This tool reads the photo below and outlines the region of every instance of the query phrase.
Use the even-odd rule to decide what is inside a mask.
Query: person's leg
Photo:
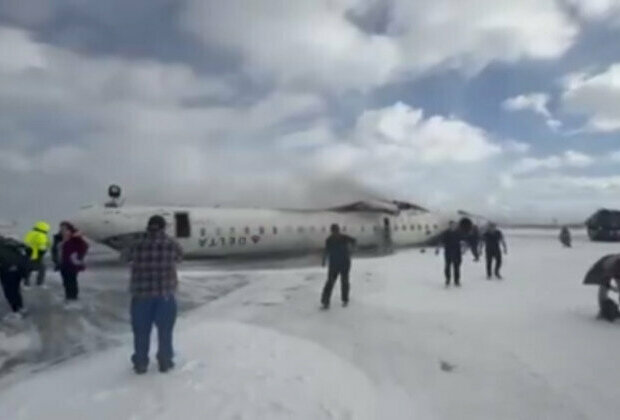
[[[9,272],[0,272],[0,280],[5,297],[10,307],[13,312],[17,312],[18,310],[16,307],[14,296],[15,296],[14,291],[14,287],[12,284],[12,279]]]
[[[72,285],[73,289],[72,291],[74,300],[77,300],[79,297],[79,287],[78,280],[79,272],[75,272],[72,279],[73,283]]]
[[[67,289],[66,287],[67,295],[67,300],[73,300],[73,301],[78,299],[78,290],[77,279],[78,273],[71,271],[67,271],[66,275],[67,279]]]
[[[477,240],[472,240],[470,244],[471,251],[475,261],[477,262],[479,259],[479,249]]]
[[[500,270],[502,265],[502,256],[501,251],[499,252],[497,252],[495,256],[495,275],[497,278],[501,278]]]
[[[38,270],[37,262],[33,260],[30,260],[30,263],[26,273],[25,272],[24,281],[24,287],[30,287],[31,281],[32,272],[36,270]]]
[[[20,285],[21,281],[21,273],[18,271],[12,271],[8,273],[8,285],[7,283],[10,299],[10,305],[14,312],[22,310],[23,306],[23,302]]]
[[[333,288],[337,278],[338,272],[336,268],[330,265],[328,271],[328,278],[323,289],[321,300],[322,305],[327,307],[329,305]]]
[[[445,263],[444,268],[445,282],[446,286],[450,286],[451,276],[451,267],[452,263],[451,259],[447,256],[445,256]]]
[[[456,286],[460,286],[460,275],[461,259],[458,259],[454,261],[454,274],[455,284]]]
[[[349,265],[344,266],[340,272],[341,290],[341,297],[343,304],[347,304],[349,300],[350,288],[349,276],[350,270],[350,263]]]
[[[24,307],[23,299],[22,294],[21,288],[22,272],[16,271],[11,277],[11,281],[13,296],[15,307],[17,311],[21,311]]]
[[[46,273],[46,266],[42,258],[41,258],[38,264],[37,271],[37,286],[41,286],[44,284]]]
[[[62,280],[64,290],[65,294],[65,300],[70,300],[70,292],[69,275],[67,270],[61,268],[60,272]]]
[[[134,337],[134,352],[131,359],[135,370],[139,373],[145,372],[149,363],[149,356],[150,338],[153,320],[154,308],[153,298],[138,298],[134,297],[131,301],[131,306],[130,311],[132,328]]]
[[[492,275],[492,268],[493,258],[492,253],[490,253],[487,249],[485,252],[486,267],[487,279],[491,279]]]
[[[173,361],[174,354],[173,347],[173,331],[177,314],[177,306],[175,297],[173,295],[166,297],[157,298],[156,303],[155,318],[154,320],[157,327],[158,335],[158,349],[157,358],[159,363],[160,371],[165,372],[174,366]]]

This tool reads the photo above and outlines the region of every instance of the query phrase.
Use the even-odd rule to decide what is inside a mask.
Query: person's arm
[[[174,244],[176,256],[175,255],[177,263],[179,263],[183,261],[183,250],[181,246],[178,242],[174,241]]]
[[[29,233],[24,238],[24,242],[28,247],[30,250],[30,256],[31,260],[35,261],[39,259],[39,248],[38,243],[34,240],[34,236]]]
[[[507,254],[508,252],[507,246],[503,233],[500,232],[500,241],[504,251],[504,254]]]
[[[129,244],[128,246],[124,247],[121,251],[121,261],[128,263],[132,262],[134,260],[134,256],[135,244]]]
[[[437,255],[439,254],[441,249],[444,244],[445,241],[446,231],[439,236],[437,246],[435,250],[435,254]]]
[[[69,257],[72,264],[76,266],[83,266],[84,264],[84,262],[82,258],[81,260],[79,253],[76,251],[74,251]]]
[[[354,251],[356,249],[357,245],[357,240],[354,238],[350,236],[347,236],[347,238],[351,247],[351,251]]]
[[[328,247],[329,241],[330,240],[326,240],[322,257],[322,266],[325,266],[326,264],[329,253]]]

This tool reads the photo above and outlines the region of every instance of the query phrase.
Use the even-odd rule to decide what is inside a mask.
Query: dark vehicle
[[[589,218],[586,223],[589,238],[593,241],[620,241],[620,210],[600,209]]]

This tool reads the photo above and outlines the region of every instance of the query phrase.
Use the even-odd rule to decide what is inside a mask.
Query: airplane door
[[[186,239],[191,237],[191,225],[189,216],[189,212],[178,212],[174,214],[175,224],[175,237],[181,239]]]

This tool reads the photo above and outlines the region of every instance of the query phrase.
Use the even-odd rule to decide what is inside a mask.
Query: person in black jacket
[[[488,228],[483,237],[483,242],[485,249],[487,279],[491,279],[493,273],[498,280],[502,278],[500,271],[502,264],[502,253],[500,248],[500,244],[505,254],[507,253],[507,246],[503,234],[494,223],[490,223]],[[493,270],[493,263],[496,264]]]
[[[67,228],[69,222],[61,222],[59,227],[59,231],[53,236],[53,241],[51,251],[51,257],[54,264],[54,270],[59,272],[61,263],[61,247],[63,240],[63,233],[62,235],[63,228]]]
[[[479,262],[480,244],[480,233],[478,228],[476,225],[472,225],[472,227],[467,239],[468,244],[472,253],[475,262]]]
[[[19,242],[6,238],[0,236],[0,281],[5,297],[11,308],[12,312],[9,317],[15,319],[21,319],[26,313],[21,292],[21,282],[29,272],[30,260],[27,246]]]
[[[448,230],[441,235],[440,239],[440,243],[443,247],[445,264],[444,269],[446,287],[449,287],[451,282],[452,274],[454,274],[454,282],[455,286],[460,287],[460,269],[462,261],[462,244],[464,237],[458,228],[456,222],[450,221]],[[439,248],[437,248],[436,253],[439,253]]]
[[[349,294],[350,290],[349,275],[351,264],[351,249],[356,245],[356,240],[348,235],[341,234],[338,224],[332,224],[330,228],[331,234],[326,241],[323,257],[323,266],[329,261],[328,278],[322,292],[321,301],[323,309],[329,308],[332,291],[337,278],[340,276],[341,286],[341,297],[343,306],[347,306],[349,301]]]

